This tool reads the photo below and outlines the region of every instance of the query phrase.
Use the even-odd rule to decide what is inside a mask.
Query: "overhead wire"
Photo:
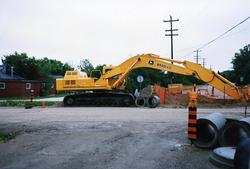
[[[202,49],[203,48],[204,48],[217,40],[222,37],[226,34],[228,33],[243,23],[249,19],[250,19],[250,16],[249,16],[243,20],[228,30],[215,38],[212,40],[206,43],[197,49],[198,50]]]
[[[250,16],[247,17],[243,20],[234,26],[223,33],[210,41],[206,43],[200,47],[195,50],[199,50],[204,48],[209,45],[213,43],[217,40],[221,38],[225,35],[230,32],[237,27],[245,22],[249,19],[250,19]],[[182,57],[186,57],[192,54],[194,50],[192,51],[187,53]]]

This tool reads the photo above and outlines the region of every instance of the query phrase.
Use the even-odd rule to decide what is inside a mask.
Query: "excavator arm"
[[[111,71],[101,77],[107,79],[119,75],[119,78],[113,83],[111,88],[115,89],[120,87],[125,79],[129,74],[133,70],[139,68],[150,68],[179,74],[191,76],[203,81],[208,84],[225,93],[235,99],[240,100],[245,100],[246,96],[242,93],[241,89],[237,87],[237,86],[220,75],[211,70],[189,61],[179,61],[165,58],[152,54],[147,54],[143,55],[138,55],[131,58],[121,64]]]

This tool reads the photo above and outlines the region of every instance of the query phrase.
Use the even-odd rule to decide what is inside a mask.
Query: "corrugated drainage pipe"
[[[225,116],[220,113],[213,113],[204,118],[201,118],[197,120],[197,139],[193,141],[194,145],[200,148],[212,148],[217,146],[218,142],[218,138],[219,130],[225,125],[226,121]]]
[[[226,124],[221,130],[219,134],[219,144],[222,146],[238,146],[239,143],[243,140],[249,137],[250,137],[250,117],[246,117],[248,118],[244,118],[238,121],[232,121]]]

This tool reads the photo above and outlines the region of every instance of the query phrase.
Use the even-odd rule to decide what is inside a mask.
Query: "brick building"
[[[10,75],[6,74],[3,66],[1,64],[0,67],[0,97],[29,97],[30,95],[30,91],[33,90],[34,90],[34,96],[41,96],[42,93],[41,90],[46,84],[46,81],[42,80],[28,80],[23,78],[19,76],[14,75],[13,73]]]

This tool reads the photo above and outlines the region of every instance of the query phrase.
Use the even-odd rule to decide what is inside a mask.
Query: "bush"
[[[10,140],[10,139],[14,139],[17,135],[19,133],[15,132],[9,133],[2,132],[0,129],[0,144],[3,143],[4,143]]]

